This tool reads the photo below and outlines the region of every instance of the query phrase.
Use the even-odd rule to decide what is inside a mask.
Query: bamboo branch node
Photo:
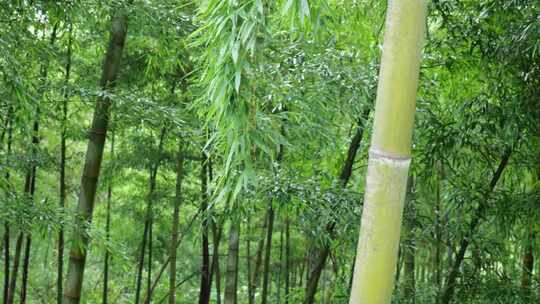
[[[381,159],[385,159],[395,161],[403,161],[410,162],[411,160],[411,156],[409,155],[400,155],[388,152],[383,151],[372,146],[369,150],[369,155],[374,158]]]

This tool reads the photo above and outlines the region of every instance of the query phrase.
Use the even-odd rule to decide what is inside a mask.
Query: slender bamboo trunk
[[[291,265],[291,255],[290,232],[290,220],[288,214],[286,215],[285,226],[285,291],[284,289],[285,304],[289,304],[290,288]]]
[[[442,240],[441,217],[442,210],[441,201],[441,195],[442,173],[443,171],[442,164],[439,160],[437,163],[436,190],[435,216],[435,254],[434,258],[435,276],[435,281],[436,287],[438,292],[440,292],[441,284],[441,267],[442,245]]]
[[[5,228],[4,235],[4,272],[3,295],[3,304],[8,304],[9,290],[10,268],[9,270],[10,262],[10,234],[9,225],[5,223],[4,228]]]
[[[268,206],[268,221],[266,239],[266,243],[264,260],[263,275],[263,281],[261,299],[261,304],[266,304],[268,299],[269,278],[270,272],[270,263],[271,255],[272,239],[274,220],[275,213],[271,201]]]
[[[103,283],[102,304],[107,304],[108,302],[109,269],[110,255],[110,251],[107,246],[105,250],[104,260]],[[110,176],[107,191],[106,219],[106,225],[105,230],[107,243],[110,239],[111,210],[112,198],[112,176]],[[112,165],[114,168],[115,154],[115,133],[114,128],[111,132],[111,142],[110,146],[111,160]]]
[[[4,241],[4,273],[3,296],[3,304],[8,304],[9,295],[10,273],[10,227],[9,223],[5,222],[4,225]],[[9,105],[8,112],[8,118],[6,126],[7,130],[8,137],[7,142],[6,163],[9,163],[10,156],[12,151],[13,131],[13,121],[12,114],[13,108]],[[10,170],[6,168],[5,177],[6,184],[9,184],[10,176]]]
[[[152,168],[149,175],[150,176],[149,180],[150,188],[146,202],[146,213],[144,223],[143,235],[141,243],[141,250],[139,255],[139,259],[137,269],[137,274],[135,290],[135,303],[137,304],[140,302],[142,286],[143,275],[144,265],[144,258],[146,254],[147,249],[146,248],[148,243],[150,239],[149,236],[152,224],[152,202],[155,189],[157,172]],[[146,299],[142,302],[146,303]]]
[[[65,75],[64,82],[65,88],[62,109],[62,129],[60,139],[60,166],[59,205],[61,210],[64,210],[66,203],[67,194],[66,181],[66,150],[68,111],[68,106],[69,92],[68,88],[70,79],[71,64],[72,56],[72,25],[70,22],[68,33],[68,44],[66,58]],[[57,304],[62,304],[63,286],[64,260],[64,229],[62,224],[60,224],[58,235],[58,245],[57,268]]]
[[[304,304],[311,304],[315,302],[315,296],[317,291],[318,283],[324,268],[327,260],[330,254],[330,245],[325,245],[319,253],[314,262],[314,265],[308,273],[305,296],[304,300]],[[333,231],[335,223],[330,223],[331,227],[327,228],[327,230]]]
[[[31,181],[30,190],[28,193],[33,205],[34,203],[35,186],[36,182],[37,168],[36,160],[34,159],[37,153],[37,148],[39,144],[39,132],[40,110],[40,106],[38,101],[36,108],[36,116],[33,125],[32,143],[31,154],[32,158],[31,173]],[[25,304],[27,297],[27,290],[29,271],[32,237],[31,232],[28,232],[26,236],[26,243],[24,252],[24,256],[22,274],[22,279],[20,297],[20,303]],[[44,86],[47,82],[48,67],[48,61],[41,66],[40,77],[40,81]],[[53,46],[55,42],[57,33],[58,24],[55,24],[52,31],[50,39],[50,45]],[[40,90],[40,96],[43,97],[43,90]]]
[[[254,299],[252,282],[252,268],[251,245],[251,217],[248,213],[246,227],[246,261],[248,288],[248,304],[253,304],[252,299]]]
[[[17,279],[19,268],[20,259],[22,248],[23,243],[24,235],[21,231],[17,238],[15,247],[15,251],[13,260],[13,264],[10,278],[10,282],[8,298],[7,304],[13,304],[15,299],[15,294]]]
[[[398,247],[397,261],[395,277],[394,281],[396,286],[398,286],[400,281],[401,275],[401,271],[404,258],[403,257],[403,244],[400,244],[399,249]]]
[[[171,261],[171,256],[169,255],[168,257],[162,265],[156,276],[151,286],[150,294],[152,294],[159,282],[163,274],[169,265]],[[183,237],[187,232],[192,230],[191,229],[195,221],[200,214],[200,209],[190,220],[186,228],[183,232],[179,237],[178,241],[175,246],[177,249],[182,242]],[[198,274],[198,271],[195,273]]]
[[[176,304],[176,271],[177,253],[177,249],[176,245],[178,241],[179,212],[182,201],[182,193],[183,169],[184,158],[183,155],[182,144],[180,141],[179,144],[176,162],[176,168],[177,172],[176,181],[176,191],[175,195],[173,217],[171,237],[170,258],[169,292],[169,304]]]
[[[213,248],[211,268],[212,268],[211,275],[215,276],[216,292],[216,303],[221,304],[221,275],[219,253],[219,246],[221,241],[223,222],[221,219],[217,224],[212,218],[211,222],[211,226],[213,239]]]
[[[135,298],[135,303],[138,304],[140,300],[142,283],[143,272],[146,248],[148,243],[148,282],[146,299],[142,302],[147,303],[151,297],[152,291],[153,290],[151,282],[151,267],[152,259],[151,255],[152,251],[151,245],[152,239],[153,213],[153,203],[156,187],[158,170],[161,162],[161,157],[166,131],[166,127],[163,127],[159,138],[158,149],[158,159],[155,163],[150,164],[149,181],[149,190],[146,202],[146,210],[142,241],[137,271]]]
[[[212,280],[215,276],[216,286],[216,303],[221,304],[221,274],[220,265],[219,248],[221,240],[223,223],[224,217],[220,216],[217,224],[215,220],[215,214],[210,219],[210,225],[212,232],[212,243],[213,241],[212,257],[210,269],[210,275],[209,290],[212,290]],[[213,178],[213,171],[212,158],[208,156],[208,183],[212,182]]]
[[[27,289],[29,270],[32,239],[31,232],[27,232],[26,237],[26,243],[24,247],[24,253],[22,273],[22,277],[20,295],[20,303],[25,304],[27,296]],[[37,152],[37,146],[39,143],[38,135],[39,129],[39,107],[37,110],[36,119],[34,122],[33,130],[32,143],[32,157],[34,158]],[[28,193],[30,199],[32,204],[35,204],[34,199],[36,179],[37,169],[37,165],[33,164],[31,167],[30,178],[30,187]]]
[[[308,273],[307,272],[306,269],[308,269],[309,265],[309,258],[311,249],[309,247],[306,251],[306,253],[301,263],[299,273],[299,278],[297,286],[302,286],[303,284],[304,272]]]
[[[28,241],[28,237],[25,238],[25,233],[22,231],[20,231],[16,243],[16,249],[14,258],[13,269],[11,275],[10,289],[10,293],[8,296],[8,300],[9,304],[13,304],[15,300],[16,285],[18,277],[19,267],[21,256],[23,253],[23,248],[28,248],[28,246],[24,247],[24,240]],[[25,178],[24,193],[29,196],[32,191],[32,184],[33,180],[33,175],[34,171],[32,167],[27,173]],[[23,272],[27,262],[26,257],[29,257],[25,250],[24,254],[23,268]],[[24,288],[21,288],[21,293],[20,297],[23,296]],[[24,276],[22,280],[23,284],[26,279]]]
[[[232,220],[229,235],[229,244],[227,260],[226,278],[225,287],[225,293],[224,304],[237,304],[237,291],[238,269],[238,256],[239,246],[240,226],[240,222],[237,220]]]
[[[388,2],[385,36],[375,110],[375,119],[368,166],[367,181],[353,283],[350,300],[350,304],[370,303],[390,303],[394,282],[394,275],[398,250],[402,216],[410,161],[412,134],[421,52],[425,32],[427,0],[404,0]]]
[[[145,220],[145,223],[143,232],[143,236],[141,246],[138,263],[136,281],[135,297],[134,302],[135,304],[139,304],[140,300],[142,282],[144,263],[147,238],[149,228],[149,224],[148,220]]]
[[[465,235],[460,242],[459,249],[452,264],[452,266],[448,273],[445,286],[441,295],[441,303],[446,304],[450,303],[454,294],[456,281],[463,261],[471,239],[474,235],[487,208],[487,198],[483,201],[481,201],[478,207],[475,211],[472,219],[467,231],[466,231]],[[504,170],[506,167],[511,156],[512,150],[506,150],[503,155],[497,169],[493,175],[488,187],[487,195],[492,192],[500,179]]]
[[[91,222],[101,164],[108,125],[111,100],[107,94],[101,94],[97,100],[92,125],[90,130],[85,162],[81,182],[81,187],[75,219],[73,237],[74,241],[70,251],[70,256],[65,284],[63,304],[78,304],[80,300],[88,245],[90,240],[86,230]],[[108,49],[105,58],[100,84],[103,90],[110,90],[114,87],[118,73],[127,30],[127,15],[123,10],[119,10],[112,20]]]
[[[282,224],[281,226],[280,232],[279,251],[279,264],[278,273],[276,281],[277,295],[276,293],[277,301],[276,299],[277,304],[280,304],[281,300],[281,280],[283,276],[285,271],[284,270],[285,267],[284,262],[284,253],[283,255],[284,247],[283,241],[284,235],[284,228]]]
[[[531,285],[533,273],[534,265],[534,259],[533,246],[535,238],[535,234],[532,230],[527,231],[526,243],[524,247],[524,251],[522,257],[522,266],[521,287],[524,297],[527,299],[531,297]],[[532,229],[529,226],[528,229]]]
[[[20,294],[19,301],[22,304],[26,303],[27,295],[27,288],[29,271],[30,257],[31,243],[32,239],[30,235],[27,235],[26,240],[23,263],[23,268],[21,284],[21,290]]]
[[[150,304],[151,302],[152,294],[152,290],[151,286],[152,282],[152,271],[153,251],[153,247],[152,242],[153,244],[153,212],[151,209],[149,222],[148,241],[148,254],[147,275],[147,293],[145,301],[146,304]]]
[[[260,270],[262,263],[262,255],[263,251],[266,231],[269,215],[267,210],[262,227],[262,236],[258,243],[256,252],[255,257],[255,262],[252,280],[250,283],[252,287],[251,288],[252,292],[251,293],[251,297],[248,302],[251,304],[255,303],[255,294],[260,282]]]
[[[342,187],[346,187],[352,175],[354,162],[362,140],[364,132],[364,126],[362,121],[368,119],[372,108],[368,107],[364,111],[361,118],[358,121],[358,125],[355,133],[349,145],[346,159],[340,172],[339,179],[340,184]],[[306,287],[306,291],[304,301],[305,304],[313,304],[317,290],[319,280],[331,250],[329,241],[316,251],[317,256],[317,261],[312,269],[307,271],[308,275]],[[326,225],[326,232],[331,236],[334,234],[335,222],[331,222]]]
[[[199,304],[208,304],[210,299],[210,266],[209,249],[208,226],[208,219],[209,215],[208,211],[208,194],[207,190],[208,172],[208,158],[203,150],[201,166],[201,210],[203,217],[202,224],[202,252],[201,275],[199,294]]]

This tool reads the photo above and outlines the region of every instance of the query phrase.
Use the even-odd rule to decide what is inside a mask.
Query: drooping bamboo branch
[[[353,283],[350,300],[350,304],[374,303],[379,304],[390,303],[394,282],[394,274],[397,256],[403,209],[411,154],[411,146],[421,53],[425,32],[427,0],[391,0],[388,4],[385,35],[375,110],[375,119],[368,166],[366,189]]]

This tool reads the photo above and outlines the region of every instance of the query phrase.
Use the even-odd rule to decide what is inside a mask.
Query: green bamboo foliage
[[[267,113],[262,112],[260,101],[254,97],[254,88],[249,80],[256,68],[256,56],[265,35],[267,6],[264,0],[250,0],[232,1],[210,0],[205,6],[201,7],[198,16],[202,25],[193,35],[195,39],[194,45],[206,50],[201,57],[204,68],[201,72],[200,85],[205,90],[198,102],[205,111],[203,114],[210,128],[215,129],[214,137],[210,139],[212,146],[224,156],[224,164],[223,173],[217,182],[222,185],[219,197],[224,198],[231,192],[231,201],[253,178],[253,164],[252,153],[255,148],[270,155],[270,145],[274,144],[279,132],[262,131],[260,121],[266,119]],[[234,171],[242,167],[241,173]]]
[[[376,102],[374,128],[371,144],[361,227],[350,304],[379,304],[390,303],[392,293],[395,268],[397,257],[404,201],[411,155],[411,145],[421,52],[425,33],[427,2],[423,0],[389,0],[386,23],[386,28]]]

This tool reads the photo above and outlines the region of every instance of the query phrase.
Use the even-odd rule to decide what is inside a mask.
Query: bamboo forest
[[[531,0],[0,0],[0,304],[423,304],[540,303],[540,1]]]

